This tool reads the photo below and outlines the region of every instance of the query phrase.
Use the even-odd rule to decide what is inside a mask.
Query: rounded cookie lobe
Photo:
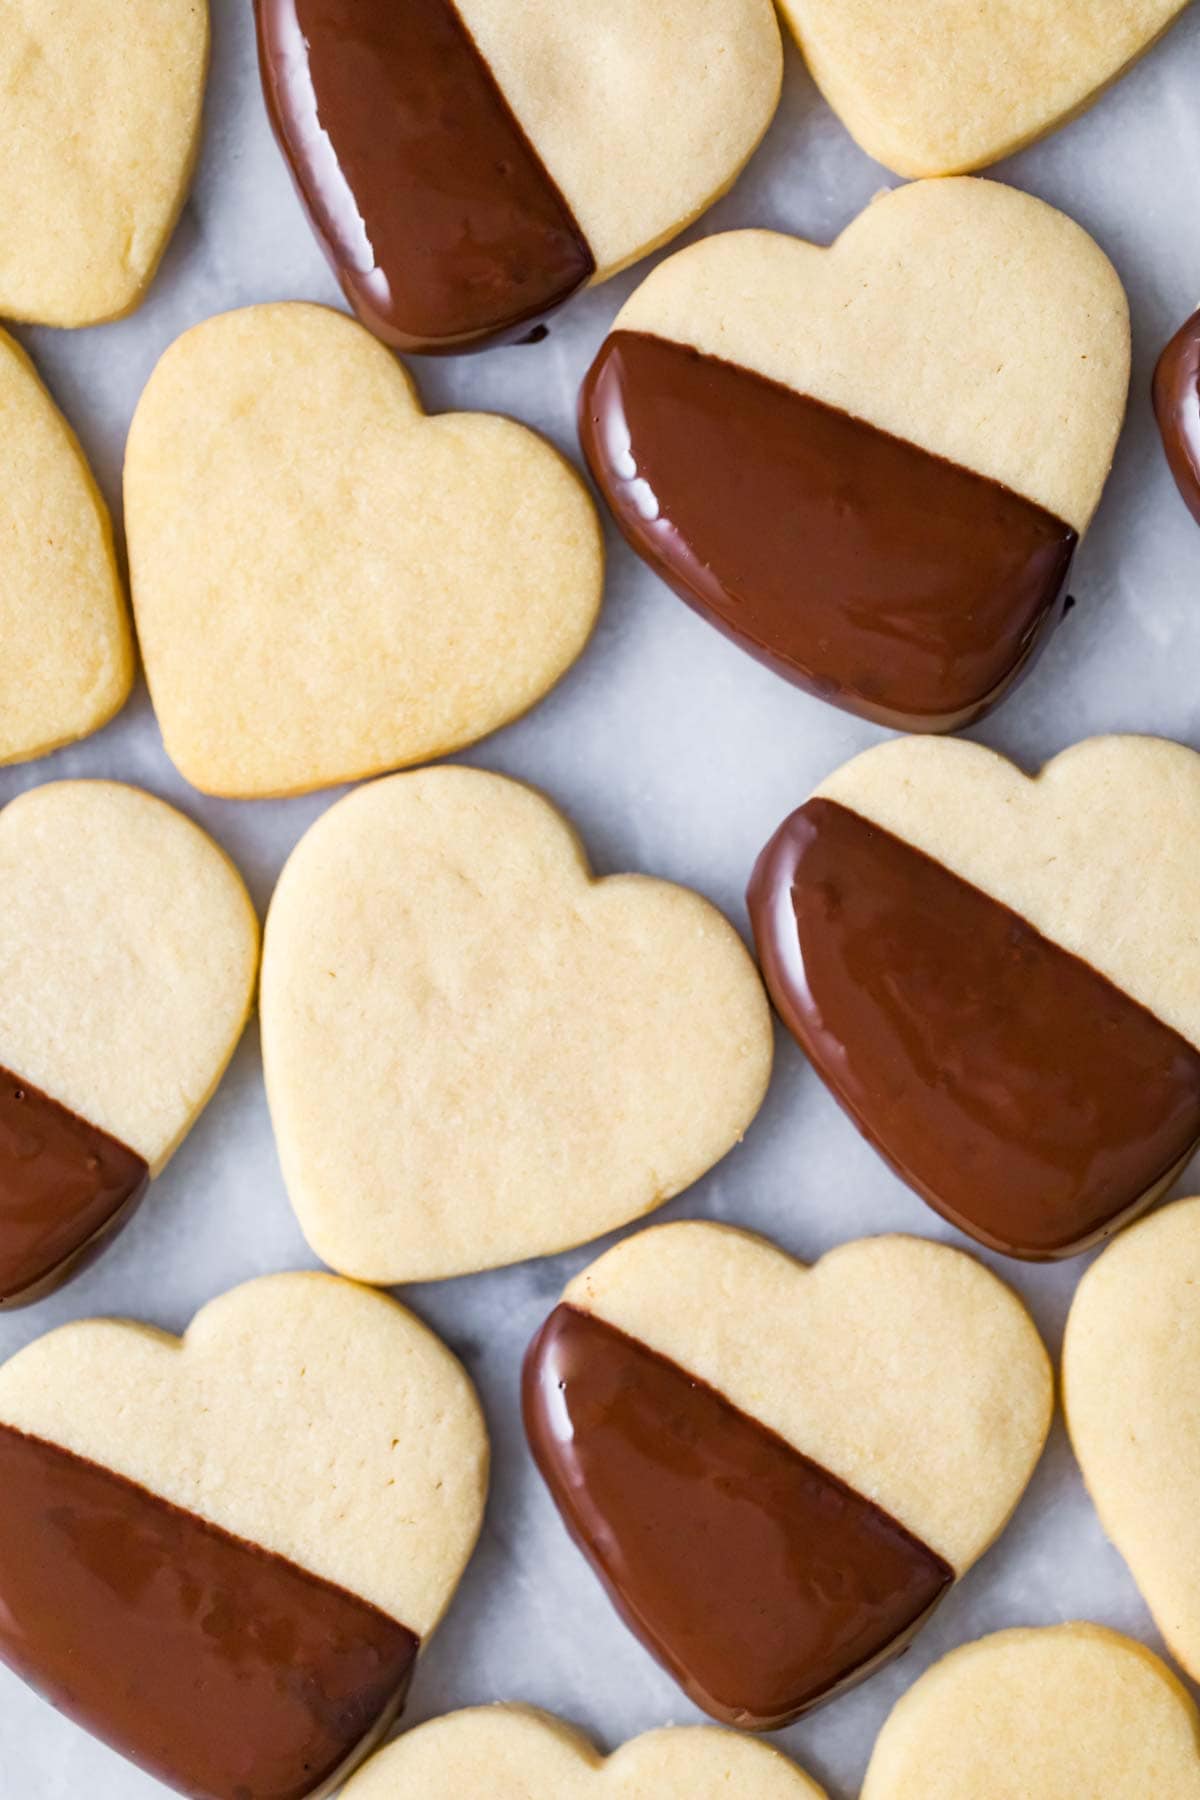
[[[108,1321],[71,1325],[40,1339],[0,1370],[0,1513],[0,1656],[74,1718],[169,1784],[204,1800],[240,1800],[248,1792],[298,1800],[325,1793],[383,1732],[405,1695],[417,1652],[444,1610],[476,1538],[486,1484],[487,1440],[471,1386],[453,1356],[401,1306],[331,1277],[298,1275],[254,1280],[203,1309],[182,1342],[140,1326]]]
[[[120,709],[129,694],[134,672],[132,643],[108,513],[79,443],[42,384],[30,359],[16,341],[0,330],[0,420],[5,442],[5,481],[0,500],[0,632],[6,649],[0,674],[0,764],[32,759],[100,728]]]
[[[1073,1447],[1105,1529],[1127,1562],[1174,1656],[1193,1677],[1200,1671],[1200,1539],[1194,1498],[1200,1485],[1200,1420],[1194,1398],[1194,1367],[1200,1344],[1195,1298],[1200,1272],[1200,1200],[1188,1199],[1174,1203],[1119,1237],[1082,1279],[1069,1316],[1063,1351],[1064,1406]]]
[[[140,400],[126,449],[125,490],[133,600],[147,679],[168,754],[194,786],[236,798],[300,792],[436,757],[482,737],[534,706],[583,651],[603,595],[603,545],[595,510],[576,471],[534,432],[487,413],[426,416],[403,366],[354,321],[321,306],[286,303],[248,308],[195,326],[165,353]]]
[[[195,824],[141,790],[107,782],[67,781],[28,790],[0,813],[0,1303],[27,1303],[60,1284],[122,1225],[209,1100],[241,1035],[252,1002],[258,957],[258,926],[244,883],[223,852]]]
[[[904,1647],[946,1591],[1001,1532],[1041,1452],[1049,1422],[1052,1386],[1045,1351],[1018,1300],[970,1258],[918,1240],[891,1238],[847,1246],[808,1271],[763,1241],[723,1226],[687,1224],[658,1227],[620,1245],[574,1281],[527,1354],[524,1384],[525,1425],[536,1460],[565,1521],[630,1627],[700,1705],[728,1724],[773,1729],[864,1677]]]
[[[1044,1629],[1017,1629],[999,1633],[954,1650],[920,1679],[894,1708],[877,1741],[862,1791],[862,1800],[1062,1800],[1193,1800],[1200,1794],[1200,1725],[1192,1699],[1166,1666],[1143,1646],[1095,1624],[1071,1623]]]
[[[923,183],[876,200],[828,251],[778,234],[748,230],[705,240],[659,266],[629,300],[585,381],[580,403],[581,441],[594,474],[631,545],[697,610],[752,654],[812,693],[888,725],[921,730],[953,730],[991,707],[1026,666],[1052,623],[1072,555],[1108,474],[1128,383],[1128,308],[1112,266],[1080,228],[1042,203],[991,182]]]
[[[115,10],[103,0],[7,0],[0,50],[0,89],[6,97],[0,124],[0,316],[64,328],[88,326],[119,317],[138,305],[154,275],[186,195],[198,146],[209,51],[208,0],[131,0]]]
[[[595,276],[602,279],[680,231],[730,185],[767,128],[782,79],[780,35],[768,0],[698,0],[684,14],[617,0],[600,10],[576,0],[422,0],[404,7],[309,0],[256,0],[261,70],[271,118],[315,228],[360,319],[386,341],[409,351],[448,351],[509,337]]]
[[[1154,407],[1166,458],[1181,497],[1200,524],[1200,312],[1188,319],[1164,349],[1156,366],[1153,384]]]
[[[520,784],[474,770],[444,768],[390,778],[339,801],[301,841],[281,876],[267,925],[261,1005],[267,1089],[285,1180],[302,1227],[316,1252],[342,1272],[383,1284],[443,1277],[566,1248],[642,1215],[696,1180],[740,1140],[763,1100],[773,1054],[769,1011],[749,955],[717,909],[686,889],[638,875],[593,879],[578,839],[550,803]]]
[[[852,1118],[903,1178],[954,1223],[993,1248],[1035,1260],[1076,1254],[1149,1205],[1177,1175],[1200,1137],[1200,975],[1184,926],[1196,859],[1189,849],[1200,804],[1200,758],[1162,740],[1096,739],[1060,756],[1032,782],[1003,759],[975,746],[916,740],[881,747],[843,766],[784,824],[761,855],[747,895],[764,977],[785,1023]]]
[[[557,1718],[526,1707],[497,1705],[470,1709],[433,1720],[408,1733],[369,1762],[348,1787],[345,1800],[461,1800],[461,1795],[487,1792],[491,1800],[631,1800],[824,1800],[823,1792],[796,1765],[761,1744],[708,1728],[669,1728],[644,1734],[605,1759],[583,1736]]]
[[[781,0],[781,8],[825,97],[866,152],[904,177],[957,175],[995,163],[1081,113],[1155,43],[1183,11],[1187,0],[1021,0],[1013,6],[980,8],[971,0],[914,0],[899,13],[883,0]]]

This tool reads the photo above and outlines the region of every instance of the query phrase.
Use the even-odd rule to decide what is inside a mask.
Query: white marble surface
[[[1092,113],[997,172],[1067,210],[1093,231],[1121,268],[1134,300],[1135,370],[1130,417],[1112,483],[1073,574],[1077,604],[1030,679],[977,734],[1032,766],[1079,736],[1112,728],[1157,731],[1200,747],[1200,535],[1176,497],[1160,454],[1146,395],[1156,351],[1200,297],[1200,14],[1196,11]],[[795,692],[700,623],[615,542],[601,630],[579,666],[534,714],[470,753],[468,760],[536,781],[576,819],[602,872],[641,868],[697,886],[744,924],[742,887],[760,843],[827,770],[883,734]],[[515,1399],[520,1352],[569,1275],[595,1253],[590,1250],[406,1294],[466,1360],[482,1390],[497,1451],[486,1536],[448,1620],[423,1661],[411,1700],[411,1722],[466,1703],[510,1697],[561,1710],[611,1746],[647,1727],[698,1716],[623,1628],[561,1528],[522,1448]],[[161,352],[182,329],[216,311],[270,298],[338,299],[270,138],[259,97],[249,0],[215,0],[216,45],[203,158],[194,193],[151,297],[129,321],[83,333],[21,333],[90,452],[115,509],[124,436],[138,393]],[[311,1263],[282,1189],[264,1102],[256,1031],[252,1027],[219,1094],[131,1227],[95,1268],[50,1302],[0,1319],[0,1356],[67,1318],[115,1311],[179,1330],[203,1301],[250,1275]],[[780,1737],[839,1800],[855,1795],[876,1733],[892,1702],[936,1656],[967,1638],[1004,1625],[1092,1617],[1161,1646],[1129,1576],[1101,1533],[1059,1427],[1015,1524],[899,1664]],[[807,1260],[851,1236],[895,1228],[958,1240],[882,1167],[784,1037],[770,1098],[744,1146],[661,1216],[716,1216],[761,1229]],[[759,223],[828,239],[890,178],[853,146],[790,52],[785,101],[765,146],[735,191],[697,230]],[[191,791],[167,762],[143,688],[105,733],[37,765],[0,771],[0,802],[32,784],[74,774],[141,782],[203,822],[239,861],[263,910],[286,852],[333,796],[266,804],[215,803]],[[585,297],[555,320],[545,344],[414,365],[428,405],[510,410],[574,453],[573,404],[579,378],[635,274]],[[147,1800],[165,1791],[77,1730],[0,1669],[0,1797],[12,1800]],[[1040,1270],[996,1263],[1028,1300],[1055,1353],[1079,1265]]]

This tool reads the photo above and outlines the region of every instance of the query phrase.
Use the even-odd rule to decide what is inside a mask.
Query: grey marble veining
[[[1129,422],[1110,487],[1072,578],[1077,604],[1030,679],[975,735],[1032,766],[1079,736],[1111,728],[1156,731],[1200,747],[1200,535],[1176,497],[1159,452],[1146,394],[1156,351],[1199,299],[1200,13],[1194,9],[1167,41],[1083,119],[995,172],[1073,213],[1111,253],[1132,292],[1136,369]],[[535,712],[463,758],[535,781],[579,824],[600,872],[639,868],[698,886],[744,926],[743,885],[760,843],[827,770],[884,734],[802,696],[723,642],[613,541],[604,621],[582,663]],[[559,1525],[522,1448],[515,1401],[521,1350],[567,1278],[596,1252],[592,1249],[405,1294],[466,1360],[482,1390],[497,1455],[486,1536],[453,1609],[419,1670],[410,1722],[466,1703],[514,1697],[564,1712],[610,1747],[645,1728],[698,1716],[621,1626]],[[78,333],[21,332],[88,449],[117,516],[123,439],[138,395],[158,356],[180,331],[215,312],[267,298],[339,298],[270,138],[258,91],[249,0],[215,0],[216,43],[203,157],[194,193],[148,303],[126,322]],[[203,1301],[252,1274],[312,1263],[282,1191],[263,1095],[256,1033],[251,1029],[219,1094],[129,1230],[90,1272],[48,1303],[0,1319],[0,1357],[64,1319],[125,1312],[179,1330]],[[1059,1427],[1013,1527],[897,1665],[779,1738],[841,1800],[855,1796],[875,1734],[894,1700],[935,1657],[965,1639],[1005,1625],[1089,1616],[1161,1646],[1129,1577],[1100,1530]],[[660,1216],[714,1216],[764,1231],[807,1260],[848,1237],[895,1227],[961,1242],[890,1175],[848,1124],[789,1041],[781,1038],[773,1091],[743,1147]],[[761,223],[828,240],[891,178],[854,147],[790,52],[784,103],[765,146],[737,188],[695,231]],[[247,875],[261,911],[287,851],[334,796],[240,805],[194,794],[166,761],[144,689],[105,733],[36,765],[0,771],[0,803],[31,784],[66,775],[109,776],[140,783],[178,804],[223,842]],[[607,323],[642,271],[634,271],[559,314],[544,344],[413,365],[427,405],[508,410],[574,453],[574,392]],[[12,1800],[150,1800],[165,1791],[77,1730],[0,1669],[0,1797]],[[1055,1353],[1079,1266],[1028,1269],[991,1260],[1028,1300]]]

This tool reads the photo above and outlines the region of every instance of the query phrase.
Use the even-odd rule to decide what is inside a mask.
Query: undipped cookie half
[[[602,280],[678,233],[730,186],[766,130],[778,100],[783,57],[770,0],[690,0],[685,8],[634,0],[321,0],[256,0],[261,67],[268,108],[312,222],[350,301],[364,323],[391,344],[406,350],[453,350],[512,333],[563,301],[589,280]]]
[[[905,1647],[946,1592],[1001,1534],[1045,1445],[1053,1403],[1047,1354],[1022,1304],[1000,1281],[965,1254],[913,1238],[884,1237],[846,1245],[808,1270],[763,1240],[713,1223],[681,1223],[651,1229],[616,1247],[571,1283],[527,1354],[524,1377],[524,1421],[534,1456],[569,1529],[632,1630],[701,1707],[726,1723],[760,1729],[778,1728],[867,1675]]]
[[[198,146],[209,51],[209,0],[21,0],[3,0],[0,48],[0,317],[61,327],[89,326],[123,315],[139,304],[157,268],[187,192]]]
[[[759,858],[748,896],[763,975],[783,1020],[859,1128],[908,1183],[951,1222],[993,1249],[1034,1260],[1072,1256],[1113,1231],[1164,1192],[1200,1141],[1200,952],[1193,924],[1200,873],[1200,755],[1161,739],[1114,736],[1089,740],[1059,755],[1033,780],[991,751],[959,741],[915,738],[881,745],[841,767],[785,822]]]
[[[1200,1800],[1200,1718],[1184,1687],[1158,1658],[1140,1644],[1095,1624],[1071,1623],[1044,1629],[1014,1629],[955,1649],[919,1680],[895,1707],[878,1738],[862,1791],[862,1800]]]
[[[1200,1198],[1172,1204],[1116,1239],[1080,1282],[1069,1317],[1063,1352],[1064,1405],[1073,1446],[1103,1525],[1126,1560],[1171,1651],[1193,1679],[1200,1675],[1200,1412],[1195,1371],[1200,1364]]]
[[[639,874],[593,879],[581,842],[550,802],[517,782],[461,767],[391,777],[340,800],[301,840],[281,875],[267,921],[261,1000],[264,1058],[271,1113],[287,1188],[310,1246],[339,1272],[381,1284],[445,1277],[566,1249],[640,1217],[694,1182],[740,1141],[764,1098],[772,1060],[771,1015],[752,961],[734,928],[699,894]]]
[[[39,379],[31,360],[13,339],[0,330],[0,694],[0,764],[31,759],[99,729],[125,704],[133,679],[133,651],[108,512],[77,439]]]
[[[1041,202],[995,183],[964,180],[915,184],[880,197],[827,249],[775,233],[745,230],[702,240],[657,267],[621,310],[585,381],[580,400],[581,442],[594,475],[629,543],[687,603],[753,655],[816,696],[891,727],[954,730],[992,707],[1027,665],[1054,622],[1073,552],[1100,499],[1125,409],[1129,367],[1129,310],[1113,266],[1079,226]]]
[[[418,1653],[448,1604],[477,1537],[487,1483],[487,1438],[472,1386],[452,1354],[402,1306],[333,1277],[307,1274],[253,1280],[202,1309],[182,1341],[145,1326],[110,1320],[70,1324],[37,1341],[0,1369],[0,1657],[69,1716],[190,1800],[312,1800],[327,1793],[380,1737],[404,1701]]]
[[[347,1787],[344,1800],[502,1800],[826,1800],[822,1790],[787,1759],[763,1745],[709,1728],[676,1728],[650,1732],[630,1742],[608,1758],[602,1758],[585,1738],[557,1718],[523,1707],[498,1705],[467,1710],[425,1723],[373,1758]]]
[[[603,586],[603,545],[595,510],[576,470],[537,434],[507,418],[474,412],[426,416],[403,365],[351,319],[320,306],[284,302],[221,315],[190,330],[164,354],[142,396],[131,427],[125,467],[126,518],[134,609],[147,679],[168,754],[188,780],[203,791],[244,798],[301,792],[444,755],[495,730],[535,705],[581,654],[597,617]]]
[[[140,790],[108,782],[69,781],[32,789],[0,812],[0,1305],[32,1301],[64,1280],[123,1224],[210,1099],[241,1034],[252,1003],[258,955],[258,926],[238,871],[210,838],[174,809]]]

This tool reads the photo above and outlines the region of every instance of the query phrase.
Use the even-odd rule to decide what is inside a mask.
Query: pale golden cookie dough
[[[875,158],[905,177],[962,174],[998,161],[1078,114],[1146,52],[1185,10],[1185,0],[937,0],[780,0],[780,6],[824,95],[862,147]]]
[[[115,555],[109,516],[79,443],[18,343],[0,330],[0,672],[0,764],[32,759],[101,728],[125,703],[134,677],[132,641]],[[0,139],[4,130],[4,111],[0,107]]]
[[[259,942],[257,921],[241,876],[206,833],[168,805],[140,790],[111,782],[65,781],[29,790],[0,811],[0,1064],[138,1153],[157,1175],[214,1092],[241,1035],[253,1001]]]
[[[735,231],[703,239],[659,264],[625,304],[613,327],[673,340],[756,372],[1013,489],[1082,533],[1091,520],[1109,472],[1126,405],[1130,363],[1129,312],[1121,282],[1106,256],[1080,226],[1039,200],[995,182],[960,180],[914,184],[876,198],[828,249],[768,230]]]
[[[1064,1402],[1072,1442],[1104,1528],[1126,1560],[1172,1653],[1193,1678],[1200,1675],[1200,1323],[1200,1199],[1187,1199],[1172,1205],[1120,1235],[1083,1278],[1071,1310],[1064,1345]]]
[[[283,1274],[249,1281],[202,1308],[182,1339],[124,1319],[70,1323],[33,1342],[0,1368],[0,1423],[52,1442],[138,1483],[150,1492],[367,1600],[426,1640],[448,1604],[477,1539],[487,1487],[488,1443],[475,1391],[456,1357],[412,1314],[391,1299],[325,1274]]]
[[[729,189],[759,143],[777,108],[782,78],[782,44],[769,0],[607,0],[456,0],[456,7],[534,149],[566,201],[591,250],[599,282],[653,250],[685,228]]]
[[[1078,956],[1200,1049],[1200,943],[1193,923],[1200,886],[1200,755],[1169,740],[1133,735],[1112,735],[1086,740],[1059,754],[1032,779],[996,753],[962,740],[914,737],[889,741],[849,761],[819,786],[816,795],[839,803],[922,851],[1025,919],[1045,938]]]
[[[426,417],[402,364],[355,321],[323,307],[289,302],[225,314],[192,329],[168,349],[144,392],[131,428],[125,472],[126,518],[134,607],[147,678],[168,753],[187,779],[204,791],[241,798],[295,793],[438,757],[482,737],[527,710],[560,678],[586,645],[602,599],[603,545],[594,507],[574,469],[534,432],[498,416],[463,413]]]
[[[1200,1721],[1189,1695],[1164,1664],[1143,1646],[1097,1625],[1074,1623],[1043,1629],[1016,1629],[993,1635],[953,1651],[918,1681],[893,1710],[876,1744],[860,1800],[1200,1800]]]
[[[54,326],[79,327],[119,317],[137,306],[153,278],[189,187],[198,146],[209,51],[208,0],[0,0],[0,316]]]
[[[501,1705],[475,1708],[442,1717],[411,1730],[365,1765],[345,1789],[343,1800],[619,1800],[825,1800],[824,1792],[794,1764],[761,1742],[712,1728],[670,1728],[644,1734],[604,1759],[583,1736],[557,1718],[525,1707]]]
[[[762,1238],[713,1222],[684,1222],[650,1228],[616,1246],[567,1285],[562,1301],[598,1317],[698,1378],[896,1519],[962,1575],[999,1536],[1012,1514],[1044,1449],[1053,1409],[1053,1371],[1038,1333],[1018,1296],[970,1255],[923,1239],[894,1235],[847,1243],[807,1268]]]
[[[715,908],[692,891],[636,874],[593,880],[581,842],[550,803],[521,784],[470,769],[444,768],[393,777],[352,793],[329,810],[298,844],[283,872],[267,918],[261,1002],[267,1092],[286,1185],[309,1244],[334,1269],[379,1284],[444,1277],[561,1250],[629,1222],[689,1186],[740,1140],[764,1098],[772,1061],[772,1021],[756,969],[736,932]]]

